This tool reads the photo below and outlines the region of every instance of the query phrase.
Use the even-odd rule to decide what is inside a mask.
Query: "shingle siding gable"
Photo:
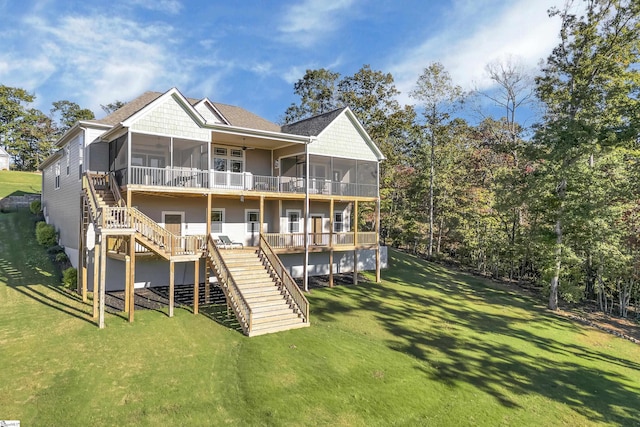
[[[310,143],[308,147],[310,154],[350,158],[361,160],[376,161],[378,160],[371,148],[367,143],[364,136],[360,133],[352,121],[344,114],[342,114],[326,127],[314,142]]]
[[[210,137],[209,131],[200,127],[194,120],[194,119],[174,97],[168,97],[165,101],[158,105],[138,119],[131,126],[131,130],[159,134],[168,135],[190,139],[208,141]]]

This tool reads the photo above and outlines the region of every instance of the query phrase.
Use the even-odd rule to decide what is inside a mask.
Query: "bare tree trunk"
[[[438,232],[438,237],[437,242],[436,253],[440,253],[441,247],[442,232],[444,225],[444,218],[441,218]]]
[[[558,218],[555,228],[556,236],[556,248],[555,253],[556,263],[554,275],[551,280],[550,287],[549,305],[549,309],[554,310],[558,310],[558,292],[559,278],[561,270],[562,241],[562,226],[560,218]]]
[[[434,212],[434,182],[435,168],[434,164],[435,158],[435,130],[432,130],[431,142],[430,163],[430,176],[429,199],[429,234],[428,255],[430,259],[433,254],[433,244]]]

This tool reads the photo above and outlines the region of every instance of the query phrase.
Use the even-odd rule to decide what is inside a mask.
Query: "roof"
[[[127,103],[122,107],[103,118],[99,120],[93,120],[93,122],[114,126],[122,122],[145,107],[156,99],[164,94],[157,92],[148,91],[131,101]]]
[[[287,133],[306,136],[317,136],[348,107],[342,107],[316,116],[293,123],[282,126],[281,130],[283,133]]]
[[[265,119],[240,107],[220,103],[210,102],[231,126],[260,130],[276,132],[280,132],[280,126]],[[129,102],[119,109],[113,112],[102,119],[90,121],[93,122],[114,126],[121,123],[141,110],[164,94],[152,91],[148,91],[133,100]],[[186,97],[185,99],[193,106],[199,103],[201,99],[192,98]]]
[[[215,107],[232,126],[268,131],[277,132],[281,131],[280,126],[242,108],[230,105],[213,102],[212,103]]]
[[[0,145],[0,156],[9,156],[8,152],[2,147]]]

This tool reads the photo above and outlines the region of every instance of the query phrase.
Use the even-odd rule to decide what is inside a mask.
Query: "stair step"
[[[291,317],[268,321],[257,321],[261,319],[253,319],[252,332],[256,332],[260,330],[269,330],[281,327],[287,326],[296,325],[303,322],[301,318],[297,316],[292,314]]]
[[[295,313],[292,308],[287,305],[281,303],[276,304],[266,305],[257,307],[252,305],[252,311],[254,314],[254,318],[257,316],[261,318],[269,316],[274,316],[279,315],[290,314]]]
[[[280,322],[291,321],[301,321],[300,317],[291,310],[286,313],[275,313],[267,312],[263,313],[253,314],[253,320],[252,322],[254,326],[265,324],[271,324]]]
[[[243,294],[244,298],[247,302],[247,303],[253,307],[255,304],[268,303],[272,303],[278,301],[284,304],[285,296],[280,294],[259,294],[245,295]]]
[[[240,287],[241,293],[246,297],[250,296],[263,295],[279,295],[284,296],[277,288],[273,287],[264,287],[248,288],[244,288]]]

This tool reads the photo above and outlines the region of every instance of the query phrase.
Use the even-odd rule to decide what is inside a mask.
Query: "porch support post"
[[[193,304],[193,314],[198,314],[199,310],[199,276],[200,262],[197,258],[194,263],[194,289],[193,293],[194,297]]]
[[[136,264],[135,249],[135,235],[131,234],[129,242],[130,268],[130,272],[129,283],[130,283],[128,295],[125,296],[129,302],[128,320],[131,324],[134,320],[135,302],[135,268]]]
[[[131,170],[132,162],[132,142],[131,131],[132,130],[128,129],[127,134],[127,177],[126,181],[127,185],[132,184],[132,168]],[[127,203],[129,203],[129,200],[127,200]],[[115,164],[115,159],[114,162]]]
[[[170,273],[169,296],[169,317],[173,317],[174,313],[174,296],[175,298],[174,291],[175,291],[174,286],[174,274],[175,272],[174,261],[170,261]]]
[[[263,233],[264,215],[264,195],[260,195],[259,214],[259,238],[261,237]]]
[[[132,205],[132,193],[130,189],[127,189],[126,194],[126,201],[127,207],[131,207]]]
[[[379,283],[381,282],[381,261],[380,244],[380,240],[379,236],[380,232],[380,212],[381,208],[380,201],[379,197],[376,201],[376,210],[375,227],[376,249],[375,247],[376,255],[376,282]]]
[[[99,269],[100,261],[99,254],[101,250],[101,245],[99,241],[97,241],[93,251],[93,262],[94,266],[93,281],[93,293],[92,291],[93,299],[93,317],[95,320],[98,316],[99,306],[98,308],[99,296]]]
[[[125,257],[125,281],[124,304],[124,312],[127,313],[129,312],[129,295],[131,284],[130,280],[131,274],[131,258],[128,253]]]
[[[83,247],[82,256],[83,261],[82,262],[81,272],[82,276],[82,299],[85,304],[88,300],[88,294],[87,271],[87,265],[89,253],[88,249],[85,247]]]
[[[100,272],[100,276],[99,309],[99,320],[98,324],[100,329],[103,329],[105,326],[105,310],[106,288],[106,258],[107,236],[102,234],[101,238],[100,253],[101,265]]]
[[[356,286],[358,282],[358,254],[357,250],[358,246],[358,202],[356,199],[354,202],[354,213],[353,217],[354,225],[354,249],[353,258],[354,262],[353,269],[353,282]]]
[[[211,215],[212,201],[212,197],[209,192],[207,195],[207,202],[206,225],[207,239],[209,239],[211,232]],[[205,296],[205,302],[207,305],[210,301],[210,279],[208,261],[205,261],[205,290],[204,288]]]
[[[83,283],[86,283],[86,280],[83,281],[84,276],[85,272],[84,261],[84,239],[85,229],[84,224],[85,220],[84,211],[84,197],[80,197],[80,214],[78,248],[78,264],[77,285],[77,291],[81,293],[84,302],[86,302],[86,290],[83,286]]]
[[[309,228],[309,185],[310,179],[309,172],[310,170],[308,145],[305,145],[305,188],[304,211],[303,218],[304,216],[304,244],[303,279],[304,290],[308,292],[309,291],[308,276],[309,248],[309,234],[308,236]]]
[[[333,269],[334,247],[333,237],[334,235],[334,199],[335,198],[331,197],[330,202],[330,239],[329,244],[330,248],[329,257],[329,286],[331,289],[334,285]],[[333,157],[332,159],[332,165],[333,163]]]

